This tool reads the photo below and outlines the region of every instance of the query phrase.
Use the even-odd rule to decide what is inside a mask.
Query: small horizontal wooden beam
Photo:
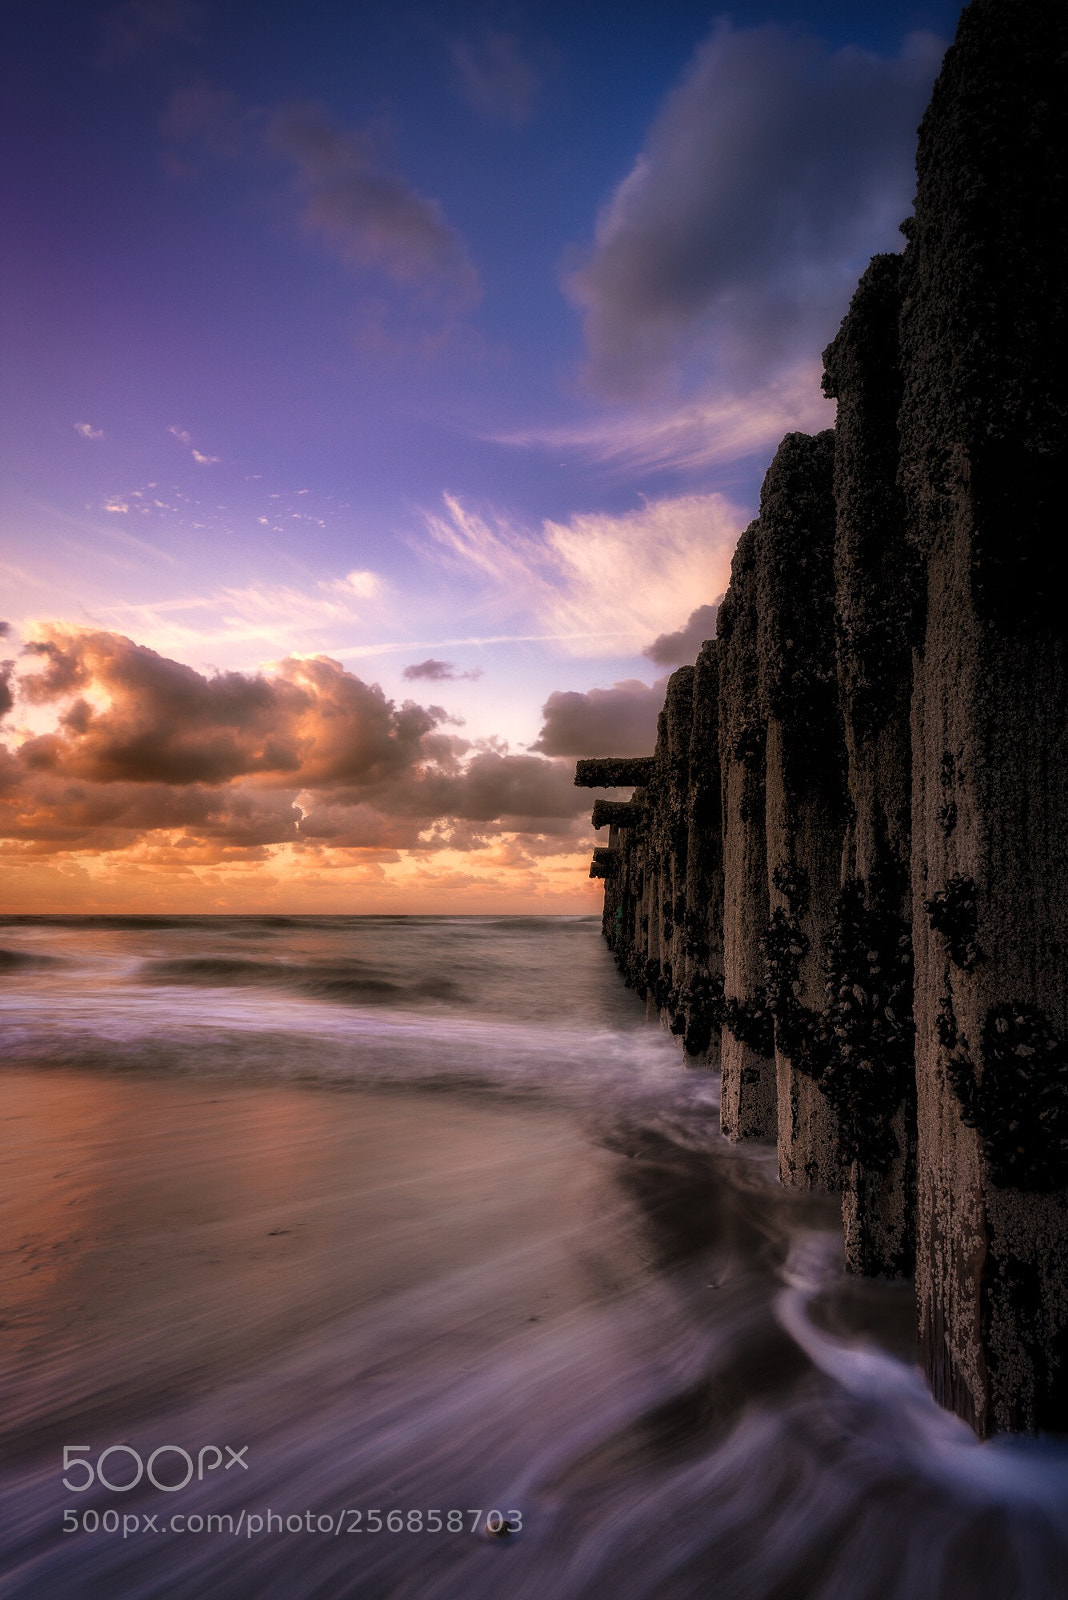
[[[645,807],[641,802],[627,801],[616,801],[600,798],[595,801],[591,817],[593,828],[599,829],[607,825],[628,828],[638,825],[645,814]]]
[[[590,870],[590,878],[608,878],[617,870],[619,863],[619,852],[615,849],[598,847],[594,849]]]

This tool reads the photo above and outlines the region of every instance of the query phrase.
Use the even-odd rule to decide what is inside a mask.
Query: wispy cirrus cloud
[[[132,629],[158,649],[201,654],[222,648],[255,644],[277,654],[306,651],[316,633],[364,625],[370,617],[377,616],[387,588],[376,573],[356,569],[340,578],[320,579],[306,589],[287,584],[261,582],[240,587],[227,585],[208,593],[176,596],[165,600],[97,607],[97,616],[106,623]]]
[[[625,478],[636,472],[700,472],[771,450],[787,430],[815,431],[828,425],[832,412],[820,389],[821,363],[809,356],[776,374],[766,384],[741,393],[729,393],[650,404],[629,404],[566,424],[541,428],[533,427],[488,435],[497,443],[522,448],[568,453],[604,468],[609,478]]]
[[[88,422],[83,421],[74,422],[74,430],[82,437],[88,440],[99,441],[105,437],[104,430],[95,428]]]
[[[443,560],[480,579],[484,593],[514,611],[518,597],[539,622],[578,655],[615,655],[635,653],[653,637],[681,625],[680,596],[713,598],[726,587],[731,556],[744,520],[741,513],[721,494],[713,493],[649,500],[630,512],[577,514],[566,522],[544,521],[538,530],[518,526],[499,513],[473,511],[454,496],[444,496],[445,513],[426,513],[426,526]]]

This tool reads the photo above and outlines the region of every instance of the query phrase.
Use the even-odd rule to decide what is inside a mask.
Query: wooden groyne
[[[605,882],[604,934],[625,977],[698,1063],[722,1070],[721,1129],[732,1140],[776,1138],[783,1184],[841,1190],[846,1263],[854,1273],[916,1277],[920,1348],[935,1394],[977,1430],[1068,1430],[1068,629],[1057,569],[1068,423],[1066,324],[1068,8],[1051,0],[975,0],[964,12],[920,131],[916,206],[903,255],[875,257],[825,358],[825,391],[838,402],[834,430],[786,436],[765,478],[758,519],[740,537],[715,639],[671,677],[652,757],[580,762],[579,783],[634,790],[628,799],[595,801],[593,824],[610,832],[590,871]]]

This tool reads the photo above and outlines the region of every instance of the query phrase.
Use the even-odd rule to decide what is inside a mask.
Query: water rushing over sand
[[[592,919],[7,919],[0,927],[0,1022],[4,1043],[3,1595],[46,1597],[361,1597],[664,1600],[996,1600],[1064,1596],[1068,1566],[1068,1448],[1038,1441],[981,1444],[932,1404],[911,1359],[912,1306],[906,1286],[844,1280],[836,1202],[781,1191],[770,1151],[731,1148],[717,1134],[716,1079],[693,1071],[618,982]],[[128,1492],[64,1489],[63,1445],[124,1446],[104,1469],[115,1482],[161,1445],[249,1447],[244,1459],[170,1494],[142,1480]],[[522,1513],[522,1530],[487,1538],[485,1512]],[[402,1512],[403,1531],[369,1532],[370,1510]],[[112,1510],[119,1532],[93,1522]]]

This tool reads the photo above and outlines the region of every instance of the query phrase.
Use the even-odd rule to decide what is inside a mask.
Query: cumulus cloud
[[[22,691],[31,703],[46,703],[72,693],[80,695],[63,713],[55,730],[27,741],[20,749],[20,760],[33,769],[96,782],[220,783],[251,775],[318,786],[379,782],[412,765],[424,735],[445,718],[444,711],[407,702],[398,710],[377,685],[369,685],[326,657],[284,661],[272,677],[227,672],[208,677],[115,633],[53,629],[26,649],[43,663],[40,671],[22,678]]]
[[[424,809],[428,800],[433,814],[487,823],[510,821],[515,827],[523,823],[527,828],[549,820],[568,820],[585,811],[588,800],[575,790],[572,767],[533,756],[486,751],[476,753],[460,771],[430,775],[426,796],[419,799]]]
[[[428,529],[446,560],[480,576],[486,586],[511,602],[521,594],[545,628],[580,655],[616,655],[629,653],[643,642],[677,624],[679,593],[720,593],[726,588],[733,549],[745,518],[723,495],[712,493],[650,500],[630,512],[577,514],[565,523],[546,520],[539,532],[517,527],[500,514],[476,514],[453,496],[445,496],[445,515],[429,514]]]
[[[448,297],[459,310],[472,306],[480,296],[479,280],[463,243],[436,202],[421,195],[400,173],[390,170],[370,136],[340,127],[324,110],[314,106],[294,106],[278,113],[271,122],[270,143],[294,162],[303,194],[302,222],[306,229],[324,239],[349,265],[379,273],[391,282]]]
[[[718,603],[696,607],[682,628],[674,632],[659,635],[642,653],[658,665],[673,666],[694,663],[702,643],[715,637],[718,608]]]
[[[584,314],[589,380],[604,393],[621,398],[661,391],[711,367],[718,381],[737,392],[763,385],[825,342],[842,314],[859,270],[872,252],[900,244],[895,228],[911,205],[914,133],[944,48],[932,35],[910,35],[897,59],[886,59],[854,47],[831,49],[820,41],[775,25],[737,31],[723,21],[698,51],[685,79],[665,100],[634,165],[602,209],[591,254],[566,279],[567,292]]]
[[[406,680],[413,681],[417,680],[442,681],[476,680],[482,676],[482,669],[477,667],[462,673],[458,672],[452,663],[431,658],[409,665],[403,669],[403,676]]]
[[[105,437],[104,430],[94,428],[89,422],[79,421],[74,424],[75,431],[83,438],[96,441],[101,440]]]
[[[12,679],[15,664],[13,660],[7,659],[0,662],[0,718],[4,717],[14,707],[14,693],[12,685]]]
[[[623,680],[606,689],[595,688],[585,692],[555,691],[542,707],[543,726],[531,749],[553,757],[571,757],[650,754],[655,746],[658,715],[664,704],[666,678],[661,678],[649,686],[639,680]]]
[[[0,837],[43,856],[63,851],[99,852],[125,850],[153,835],[163,834],[217,847],[245,850],[298,842],[301,813],[290,794],[255,791],[237,786],[220,788],[139,783],[87,784],[23,770],[6,773],[7,782],[0,785]]]
[[[515,36],[502,32],[491,32],[476,40],[461,40],[453,43],[451,53],[461,94],[470,106],[489,121],[519,128],[530,119],[540,86],[540,75],[524,54]]]
[[[13,685],[27,707],[53,708],[53,726],[0,751],[0,834],[20,849],[41,853],[124,850],[141,840],[164,836],[174,850],[263,851],[282,844],[297,849],[331,846],[376,850],[456,848],[465,828],[484,840],[508,832],[567,837],[578,824],[587,802],[573,786],[570,763],[480,746],[441,731],[449,719],[441,706],[396,702],[328,657],[283,661],[269,674],[201,673],[114,632],[54,626],[44,629],[25,648],[24,669]]]

